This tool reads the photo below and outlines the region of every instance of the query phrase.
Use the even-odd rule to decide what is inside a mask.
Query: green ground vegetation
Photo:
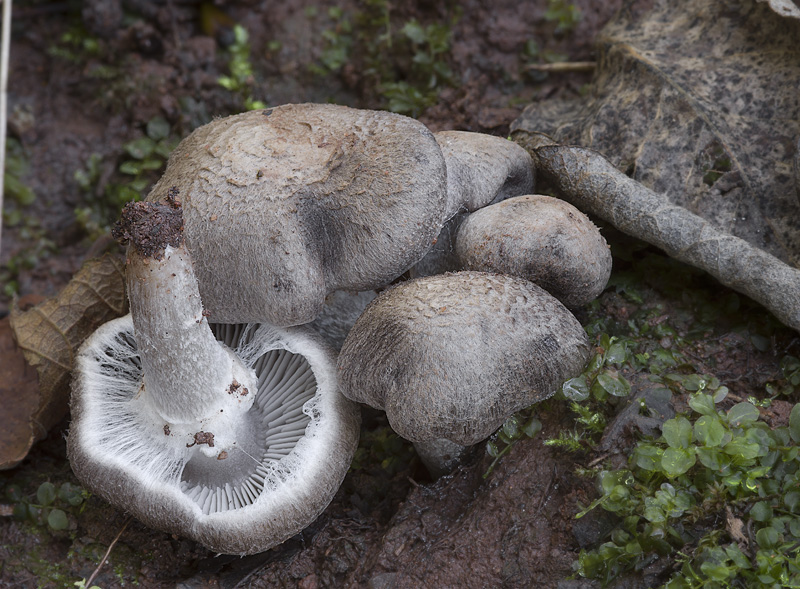
[[[145,127],[143,135],[124,144],[122,157],[113,180],[103,183],[103,157],[96,153],[92,154],[84,167],[75,171],[74,178],[84,195],[83,205],[76,208],[75,213],[77,221],[91,239],[96,239],[110,230],[110,226],[116,221],[122,208],[129,202],[143,198],[157,178],[178,141],[171,133],[170,125],[163,117],[157,116],[150,120]]]
[[[453,21],[423,23],[414,18],[404,20],[393,14],[391,4],[386,0],[364,0],[357,11],[346,11],[337,7],[330,8],[325,16],[331,24],[322,32],[323,44],[318,63],[310,65],[311,72],[321,75],[338,74],[346,64],[353,64],[363,76],[365,91],[375,93],[375,98],[391,111],[416,117],[426,108],[434,104],[441,89],[453,83],[453,75],[448,63],[453,24],[459,15],[459,10],[453,10]],[[319,17],[315,10],[307,13],[310,18]]]

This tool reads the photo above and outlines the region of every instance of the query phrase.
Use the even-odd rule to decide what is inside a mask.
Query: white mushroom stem
[[[192,424],[219,411],[220,402],[229,396],[251,405],[253,396],[242,396],[242,386],[254,390],[252,373],[228,350],[222,347],[213,334],[204,315],[197,282],[185,244],[175,247],[167,246],[161,259],[145,257],[132,247],[128,255],[127,279],[131,313],[143,370],[144,394],[148,396],[157,412],[168,422]]]
[[[182,207],[176,199],[177,190],[169,190],[165,204],[139,202],[130,204],[123,210],[121,219],[112,232],[118,239],[129,243],[127,281],[131,315],[143,376],[138,396],[156,422],[163,420],[164,433],[174,439],[177,447],[194,448],[207,456],[226,457],[228,450],[254,435],[246,421],[239,418],[253,405],[257,383],[254,371],[243,364],[231,351],[216,340],[206,319],[191,258],[183,237]]]

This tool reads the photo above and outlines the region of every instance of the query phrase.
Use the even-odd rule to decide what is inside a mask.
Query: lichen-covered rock
[[[461,267],[467,270],[505,273],[523,277],[544,288],[568,307],[573,308],[581,306],[596,298],[605,288],[611,273],[612,258],[608,245],[595,225],[579,210],[565,201],[542,195],[526,195],[509,199],[472,213],[462,224],[456,238],[455,252]]]
[[[473,444],[489,435],[513,412],[553,395],[563,381],[579,374],[587,360],[590,348],[585,332],[573,315],[557,300],[535,284],[521,278],[488,273],[464,272],[422,278],[402,283],[380,294],[366,309],[346,338],[337,362],[342,390],[346,397],[385,410],[391,426],[402,436],[417,443],[442,438],[464,445]]]

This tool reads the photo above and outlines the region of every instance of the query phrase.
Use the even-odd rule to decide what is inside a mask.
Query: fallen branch
[[[600,154],[590,149],[560,145],[544,134],[515,131],[512,138],[528,149],[532,156],[538,173],[558,190],[561,197],[575,206],[609,222],[622,232],[657,246],[676,259],[706,271],[722,283],[762,304],[787,326],[800,332],[800,271],[758,248],[713,226],[706,220],[677,205],[620,172]]]

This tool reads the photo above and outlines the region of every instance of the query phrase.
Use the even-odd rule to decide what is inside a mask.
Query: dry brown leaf
[[[125,288],[124,257],[107,254],[101,258],[88,260],[58,295],[24,312],[14,309],[10,317],[10,325],[19,348],[30,366],[37,370],[39,383],[37,401],[32,404],[29,391],[21,391],[11,402],[15,412],[28,411],[28,427],[32,443],[46,435],[47,430],[57,423],[66,415],[69,396],[69,383],[73,360],[78,348],[95,329],[107,321],[125,314],[128,308]],[[0,468],[22,459],[9,449],[9,454],[0,454]],[[0,440],[0,451],[5,451],[6,440]]]
[[[34,440],[34,434],[32,430],[31,417],[38,409],[38,384],[36,371],[26,363],[24,356],[15,343],[8,317],[0,320],[0,386],[0,422],[2,426],[0,433],[0,470],[12,468],[26,456]]]
[[[598,66],[592,91],[586,98],[569,104],[548,102],[531,104],[514,124],[515,129],[548,134],[561,144],[581,145],[601,152],[619,169],[674,203],[706,219],[718,229],[738,237],[796,267],[800,258],[800,205],[796,191],[797,173],[793,168],[800,132],[800,20],[779,16],[766,4],[748,0],[732,3],[713,0],[657,0],[652,11],[642,15],[635,11],[637,3],[631,3],[597,36]]]

